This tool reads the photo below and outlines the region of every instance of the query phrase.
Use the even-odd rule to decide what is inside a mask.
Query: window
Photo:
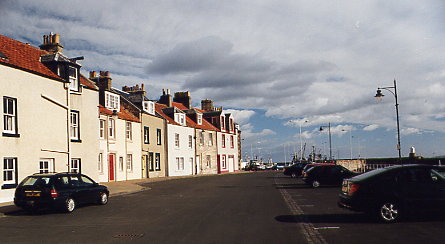
[[[154,102],[150,101],[144,101],[143,104],[143,110],[146,112],[150,114],[155,115],[155,106]]]
[[[75,173],[80,173],[81,159],[79,158],[73,158],[71,159],[70,168],[70,172]]]
[[[123,171],[124,167],[124,161],[123,157],[119,157],[119,170],[122,171]]]
[[[79,121],[79,111],[76,111],[72,110],[70,114],[70,119],[71,137],[71,141],[79,141],[80,139]]]
[[[177,170],[179,171],[183,171],[184,169],[184,158],[182,157],[176,157]]]
[[[194,168],[193,160],[194,162],[193,157],[190,157],[189,160],[189,164],[191,167],[192,173],[193,175],[193,169],[194,171],[193,167]]]
[[[210,133],[209,134],[208,146],[213,146],[213,135],[214,134]]]
[[[17,170],[16,172],[17,166],[17,158],[4,158],[3,171],[3,184],[2,189],[14,188],[17,184]]]
[[[98,171],[101,173],[103,173],[103,153],[99,153],[98,160]]]
[[[54,159],[40,159],[39,166],[39,173],[46,173],[53,172],[54,166]]]
[[[224,134],[222,134],[222,147],[225,148],[226,146],[226,139]]]
[[[109,118],[109,138],[114,139],[115,137],[115,120],[113,118]]]
[[[8,97],[3,97],[3,111],[4,115],[3,119],[4,125],[3,130],[3,134],[4,136],[8,136],[13,135],[18,136],[18,129],[17,112],[17,99]]]
[[[119,111],[120,109],[120,99],[119,95],[114,94],[109,92],[105,92],[105,107],[109,109]]]
[[[206,155],[206,165],[208,168],[211,167],[211,155]]]
[[[224,130],[225,130],[225,120],[223,116],[220,117],[221,129]]]
[[[204,143],[204,133],[202,130],[200,133],[200,145],[203,145]]]
[[[202,125],[202,121],[203,115],[199,113],[197,115],[197,121],[198,125]]]
[[[101,119],[100,119],[99,123],[100,127],[100,129],[99,133],[100,139],[104,139],[105,137],[105,120]]]
[[[132,126],[131,122],[128,122],[127,120],[126,125],[126,139],[128,140],[132,140]]]
[[[223,169],[227,168],[226,161],[226,155],[222,155],[221,162],[222,168],[225,168]]]
[[[179,139],[179,134],[177,133],[175,133],[175,147],[178,148],[179,148],[180,145],[179,142],[180,144]]]
[[[156,153],[155,156],[155,169],[156,171],[160,171],[161,170],[160,159],[160,153]]]
[[[192,148],[193,146],[193,136],[191,135],[188,136],[189,139],[188,144],[188,148]]]
[[[78,80],[77,69],[73,67],[69,67],[68,70],[68,76],[70,84],[70,90],[75,91],[79,91],[79,84]]]
[[[153,154],[151,151],[149,154],[149,171],[154,171],[154,161]]]
[[[185,115],[181,113],[175,113],[174,116],[175,120],[174,118],[175,122],[176,122],[181,125],[185,125]]]
[[[90,186],[94,184],[95,182],[93,180],[86,176],[82,175],[81,176],[82,182],[84,186]]]
[[[127,154],[127,170],[131,172],[132,170],[133,172],[133,163],[132,154]]]
[[[230,137],[230,142],[231,148],[234,148],[234,137],[232,134]]]
[[[162,138],[161,135],[162,137],[161,130],[162,129],[157,129],[157,145],[161,145],[162,140],[160,139]]]
[[[144,126],[144,144],[149,144],[149,127]]]

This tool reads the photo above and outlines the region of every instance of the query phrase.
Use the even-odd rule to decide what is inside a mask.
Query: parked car
[[[14,200],[15,205],[28,211],[33,211],[40,208],[56,208],[69,213],[74,211],[77,205],[87,203],[96,203],[102,205],[104,205],[108,203],[109,192],[106,186],[100,185],[87,176],[79,173],[43,173],[41,174],[36,174],[26,177],[16,188]]]
[[[336,185],[340,186],[345,178],[349,178],[358,175],[358,173],[353,172],[340,165],[334,165],[317,165],[307,170],[304,174],[302,179],[305,183],[310,185],[315,188],[319,187],[321,185]]]
[[[307,171],[315,166],[320,165],[336,165],[333,163],[308,163],[310,164],[306,164],[303,168],[301,174],[302,175],[304,175],[306,171]]]
[[[284,168],[283,174],[291,177],[294,178],[301,176],[303,168],[308,164],[306,163],[297,163],[290,166]]]
[[[443,210],[445,203],[445,178],[443,174],[445,168],[439,166],[419,165],[400,165],[377,169],[343,181],[342,190],[339,196],[338,205],[343,208],[370,213],[375,216],[386,222],[394,222],[404,215],[408,215],[409,212],[416,211],[430,210],[434,211]]]

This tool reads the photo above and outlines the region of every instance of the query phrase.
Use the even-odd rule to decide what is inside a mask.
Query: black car
[[[96,203],[102,205],[107,204],[108,200],[109,192],[106,186],[100,185],[87,176],[79,173],[44,173],[40,174],[36,174],[26,177],[16,188],[14,200],[15,205],[28,211],[34,211],[40,208],[54,208],[62,210],[69,213],[73,211],[77,205],[87,203]]]
[[[405,214],[411,211],[434,210],[432,211],[442,210],[445,205],[445,178],[443,174],[445,168],[437,166],[423,165],[399,165],[381,169],[377,169],[343,181],[342,191],[339,197],[338,205],[343,208],[370,213],[378,217],[385,222],[392,222],[396,221]]]
[[[294,178],[301,176],[302,171],[303,169],[307,164],[308,163],[297,163],[290,166],[284,168],[283,174],[291,177]]]
[[[316,165],[306,171],[303,176],[303,181],[308,184],[315,188],[319,187],[321,185],[336,185],[340,186],[345,178],[349,178],[358,175],[358,173],[353,172],[340,165]]]

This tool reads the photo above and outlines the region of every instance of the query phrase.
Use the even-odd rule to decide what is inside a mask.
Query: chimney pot
[[[96,71],[90,71],[90,79],[92,79],[96,78]]]

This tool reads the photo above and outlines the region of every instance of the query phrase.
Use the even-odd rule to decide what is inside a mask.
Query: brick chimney
[[[100,71],[98,77],[96,71],[91,71],[90,74],[90,80],[92,80],[98,86],[100,90],[111,90],[112,86],[112,79],[109,71]]]
[[[172,107],[172,97],[170,93],[170,89],[165,89],[161,90],[163,91],[163,96],[162,94],[158,102],[159,103],[167,105],[167,107]]]
[[[202,110],[210,112],[210,111],[214,111],[213,101],[208,99],[206,99],[201,101],[201,108]]]
[[[44,35],[43,38],[43,44],[39,46],[41,48],[39,49],[45,50],[49,52],[55,53],[59,52],[62,53],[63,51],[63,47],[60,43],[60,36],[61,35],[57,34],[50,33],[50,35]]]
[[[128,93],[130,95],[126,96],[131,102],[132,102],[136,104],[142,104],[146,95],[145,87],[144,84],[141,84],[140,88],[138,84],[134,85],[136,86],[130,86],[132,87],[126,86],[122,87],[122,89],[123,91]]]
[[[191,96],[189,91],[185,92],[177,92],[174,94],[174,98],[173,101],[176,102],[183,104],[183,105],[189,109],[191,108]]]

